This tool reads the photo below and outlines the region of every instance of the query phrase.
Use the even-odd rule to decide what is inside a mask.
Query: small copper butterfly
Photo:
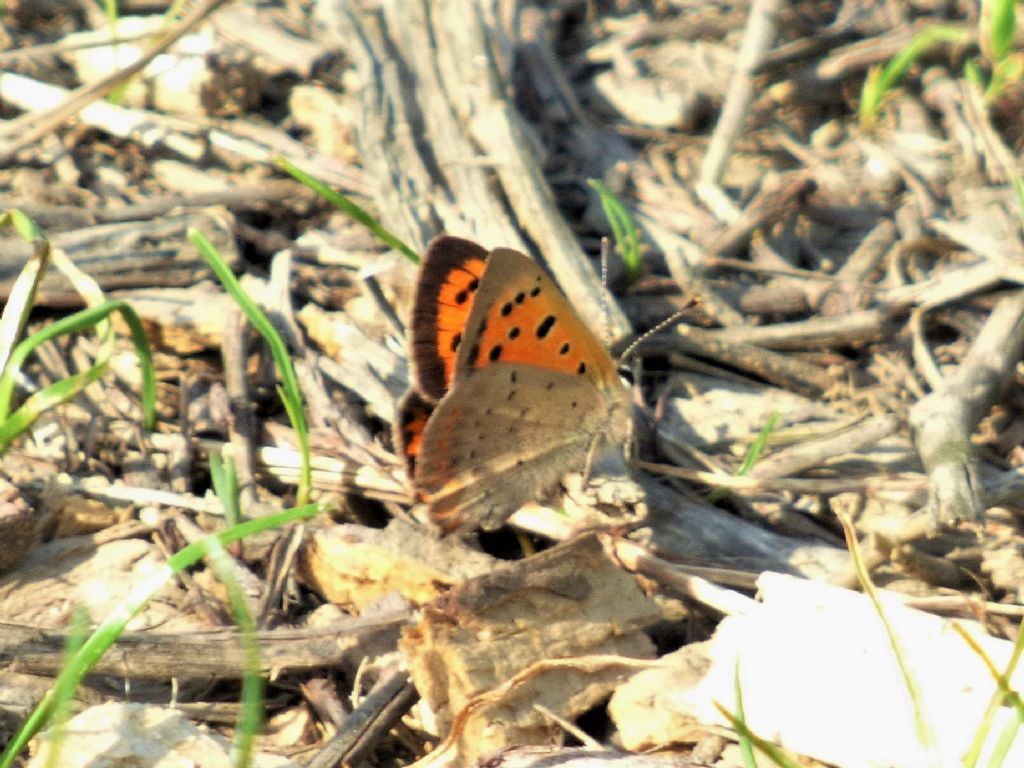
[[[444,532],[498,528],[517,508],[550,490],[566,472],[581,469],[598,441],[620,445],[629,438],[632,420],[629,394],[618,375],[616,363],[539,265],[523,254],[503,247],[488,251],[476,243],[447,235],[432,240],[423,258],[410,325],[413,387],[400,403],[394,443],[406,462],[417,496],[428,505],[431,519]]]

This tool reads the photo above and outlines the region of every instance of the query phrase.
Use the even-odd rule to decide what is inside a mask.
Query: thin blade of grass
[[[980,15],[980,36],[987,41],[987,53],[991,58],[992,63],[995,67],[1007,56],[1013,44],[1016,23],[1016,0],[982,0],[982,11]]]
[[[212,451],[209,456],[211,479],[215,494],[220,501],[224,509],[225,519],[228,525],[235,525],[241,521],[241,513],[239,503],[237,476],[233,463],[229,457],[223,456],[221,452]]]
[[[56,382],[29,397],[13,414],[0,421],[0,453],[4,450],[10,443],[29,428],[46,411],[71,400],[88,386],[101,378],[108,368],[108,362],[95,364],[89,369]]]
[[[987,768],[1002,768],[1005,764],[1006,758],[1023,722],[1020,718],[1018,713],[1017,720],[1006,723],[999,737],[987,764]]]
[[[66,724],[72,712],[72,705],[74,698],[74,689],[71,685],[54,689],[53,719],[54,723],[54,733],[51,740],[47,763],[47,768],[56,768],[60,765],[59,756]],[[88,615],[81,606],[77,606],[73,613],[65,644],[64,655],[65,663],[75,655],[84,643],[88,633]]]
[[[303,453],[304,461],[309,462],[309,439],[308,428],[302,408],[302,403],[289,397],[281,385],[276,388],[278,396],[283,402],[289,420],[295,430],[300,449]],[[311,480],[307,479],[307,486],[311,486]]]
[[[226,590],[232,615],[240,631],[240,640],[243,651],[244,667],[241,694],[241,709],[236,725],[232,756],[233,763],[239,768],[247,768],[251,761],[255,736],[262,726],[264,690],[263,680],[260,674],[260,654],[256,634],[257,629],[251,609],[234,573],[233,562],[222,545],[214,538],[208,538],[206,558]],[[222,456],[220,452],[212,452],[210,456],[211,478],[217,498],[222,504],[228,525],[237,525],[240,521],[237,475],[230,456]]]
[[[0,219],[0,226],[5,226],[9,225],[13,226],[20,237],[28,242],[33,242],[44,239],[41,231],[32,219],[18,209],[11,209],[4,212]]]
[[[739,672],[741,667],[737,656],[734,667],[734,693],[736,701],[735,714],[736,722],[743,726],[744,731],[738,733],[739,744],[744,763],[747,768],[758,768],[754,754],[752,743],[746,732],[748,729],[745,718],[745,712],[743,704],[742,689]]]
[[[19,343],[11,353],[9,363],[0,376],[0,425],[8,418],[14,389],[14,374],[24,363],[27,358],[40,344],[66,334],[82,331],[107,321],[112,312],[119,312],[129,328],[135,350],[139,359],[142,382],[141,401],[145,428],[151,431],[156,423],[155,400],[155,376],[150,349],[140,320],[132,308],[122,300],[109,300],[97,306],[89,307],[52,323]],[[99,359],[96,364],[105,366],[107,361]]]
[[[767,441],[776,428],[781,414],[778,410],[774,410],[770,415],[764,426],[760,431],[757,438],[748,447],[743,461],[734,475],[743,476],[750,472],[762,455],[767,445]],[[713,503],[724,497],[727,492],[725,488],[715,488],[707,496],[709,502]]]
[[[767,445],[768,439],[775,430],[782,414],[777,410],[773,410],[757,437],[749,447],[742,462],[740,467],[737,471],[737,475],[743,476],[750,472],[762,456]]]
[[[238,304],[254,327],[267,342],[281,381],[279,392],[299,443],[301,462],[299,483],[296,492],[296,502],[302,504],[308,501],[312,484],[308,430],[302,407],[303,402],[295,372],[284,341],[276,329],[256,303],[243,291],[237,279],[223,258],[210,242],[197,230],[189,229],[189,238],[199,251],[224,288]]]
[[[953,628],[985,664],[997,685],[976,730],[970,746],[964,756],[963,768],[973,768],[978,762],[997,715],[1007,698],[1015,708],[1018,724],[1024,721],[1024,708],[1019,695],[1011,687],[1009,682],[1012,678],[1024,650],[1024,622],[1022,622],[1012,652],[1005,669],[1001,673],[984,650],[959,624],[954,623]],[[1002,744],[1005,733],[998,743]],[[1004,748],[1009,749],[1010,743]]]
[[[981,67],[973,60],[967,60],[964,64],[964,78],[979,90],[987,94],[991,83],[986,87],[985,77]]]
[[[67,665],[63,667],[50,690],[0,754],[0,768],[10,768],[31,739],[45,724],[52,714],[55,701],[55,691],[62,686],[76,688],[82,679],[123,632],[126,625],[155,593],[179,572],[194,565],[207,553],[205,537],[171,556],[163,567],[149,574],[140,581],[89,637]],[[222,546],[251,535],[313,516],[322,510],[326,511],[326,505],[306,504],[278,514],[247,521],[213,535]]]
[[[867,127],[873,125],[884,97],[892,90],[912,64],[932,48],[941,43],[957,43],[966,41],[970,36],[967,30],[946,25],[934,25],[923,29],[887,64],[880,68],[874,68],[866,78],[862,91],[859,111],[861,124]]]
[[[11,210],[0,216],[0,226],[11,224],[20,235],[33,245],[33,254],[19,273],[10,290],[0,320],[0,373],[5,369],[13,349],[22,335],[35,301],[38,286],[50,263],[50,243],[42,237],[34,222],[19,211]]]
[[[1021,219],[1022,223],[1024,223],[1024,179],[1018,175],[1014,175],[1012,180],[1016,199],[1018,207],[1018,214]]]
[[[588,179],[587,183],[598,193],[602,208],[608,221],[621,257],[627,270],[627,277],[630,282],[636,281],[643,274],[643,265],[640,252],[639,230],[629,211],[604,183],[597,179]]]
[[[414,264],[420,264],[420,257],[401,240],[382,225],[371,215],[345,195],[330,188],[283,157],[277,156],[274,161],[278,166],[295,179],[315,192],[320,196],[364,226],[375,236],[389,247],[400,252]]]
[[[31,346],[33,339],[44,339],[56,327],[58,334],[65,323],[72,328],[81,321],[80,331],[94,326],[101,343],[92,369],[69,379],[68,385],[56,383],[28,401],[11,424],[0,416],[7,442],[26,428],[42,411],[34,412],[46,403],[48,408],[60,403],[53,398],[65,392],[65,402],[97,379],[109,362],[114,350],[113,327],[109,319],[110,312],[119,311],[128,326],[136,354],[139,359],[142,389],[141,396],[144,427],[151,432],[155,427],[155,374],[148,342],[138,317],[130,305],[123,302],[108,302],[98,283],[74,264],[62,250],[56,249],[50,252],[53,265],[63,273],[86,302],[86,309],[59,322],[24,341]],[[33,222],[18,211],[12,210],[10,219],[22,235],[35,237],[39,241],[46,242]],[[10,392],[0,393],[0,413],[8,413],[10,405]],[[9,371],[14,375],[23,361]],[[4,384],[0,380],[0,391]]]
[[[103,0],[102,4],[111,39],[111,47],[115,55],[115,66],[121,66],[120,58],[117,54],[119,47],[118,41],[119,13],[117,0]],[[116,104],[122,103],[133,79],[128,79],[114,88],[107,94],[106,99],[109,103]]]
[[[836,513],[842,525],[848,549],[857,575],[865,594],[869,599],[883,626],[910,700],[914,714],[915,729],[918,740],[928,753],[933,753],[935,748],[935,737],[925,717],[921,689],[912,675],[899,639],[888,620],[880,599],[863,561],[852,523],[847,515],[837,508]]]
[[[1024,54],[1017,53],[1000,60],[994,67],[989,85],[985,90],[984,98],[986,103],[990,104],[1000,97],[1009,84],[1019,82],[1024,76]]]
[[[795,760],[784,750],[754,733],[744,722],[739,720],[735,716],[719,703],[715,701],[715,706],[724,717],[729,720],[733,729],[747,739],[771,761],[782,768],[800,768],[799,763]]]
[[[238,628],[244,666],[240,702],[241,706],[236,726],[232,752],[232,761],[236,768],[247,768],[251,762],[255,736],[262,726],[263,716],[264,682],[260,672],[260,653],[256,632],[257,628],[247,600],[234,573],[234,563],[219,540],[214,537],[206,537],[199,542],[205,550],[205,559],[212,568],[226,591],[231,612]]]

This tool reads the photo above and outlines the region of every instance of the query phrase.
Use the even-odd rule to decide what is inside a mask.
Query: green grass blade
[[[275,163],[285,172],[364,226],[375,236],[389,247],[400,252],[414,264],[420,264],[419,256],[401,240],[382,225],[367,212],[344,194],[331,189],[283,157],[275,157]]]
[[[1006,758],[1012,745],[1016,738],[1021,726],[1024,721],[1020,720],[1019,713],[1017,719],[1006,724],[994,748],[991,756],[987,764],[987,768],[1001,768],[1005,765]]]
[[[914,62],[938,44],[965,42],[969,37],[969,32],[965,29],[944,25],[934,25],[923,29],[885,66],[872,69],[865,81],[862,91],[859,111],[861,124],[866,127],[873,125],[884,97],[891,91]]]
[[[982,92],[987,93],[991,86],[991,81],[987,86],[985,80],[985,76],[981,68],[975,60],[967,60],[964,64],[964,78]]]
[[[1016,199],[1018,207],[1018,214],[1021,219],[1022,223],[1024,223],[1024,179],[1019,175],[1014,175],[1012,180]]]
[[[1016,0],[982,0],[982,8],[981,19],[986,22],[980,31],[987,39],[988,54],[991,58],[993,66],[997,66],[1007,55],[1011,50],[1015,31],[1016,9]]]
[[[286,396],[284,389],[280,386],[276,388],[279,396],[283,403],[290,422],[293,426],[300,449],[304,457],[304,461],[309,462],[309,439],[308,426],[302,408],[302,403]],[[311,479],[306,478],[307,485],[311,485]]]
[[[781,415],[778,410],[774,410],[770,415],[764,426],[760,431],[758,436],[748,447],[743,461],[735,474],[740,477],[749,473],[763,454],[770,436],[776,428]],[[724,497],[727,492],[725,488],[715,488],[707,496],[709,502],[713,503]]]
[[[241,709],[239,713],[232,752],[233,763],[238,768],[246,768],[251,762],[254,740],[263,723],[264,682],[260,672],[260,653],[256,632],[257,628],[246,597],[233,571],[234,563],[217,537],[206,537],[200,541],[208,564],[212,567],[227,593],[230,608],[239,632],[239,638],[242,646],[244,668],[241,693]]]
[[[266,340],[281,379],[282,400],[296,434],[301,457],[300,479],[296,493],[296,502],[302,504],[308,501],[311,488],[311,469],[308,430],[302,407],[302,398],[293,366],[283,339],[263,312],[242,289],[237,279],[223,258],[210,242],[197,230],[189,229],[189,238],[199,251],[224,288],[238,304],[254,327]]]
[[[738,475],[742,476],[749,473],[763,454],[770,436],[775,430],[781,415],[778,410],[774,410],[770,415],[765,425],[760,431],[758,436],[748,448],[743,461],[737,472]]]
[[[18,410],[0,422],[0,453],[4,450],[12,441],[29,428],[47,410],[71,400],[89,385],[101,378],[108,368],[108,362],[104,361],[93,366],[86,371],[75,374],[52,384],[28,398]]]
[[[59,757],[66,724],[71,715],[74,696],[74,686],[65,685],[59,688],[54,688],[53,720],[54,724],[54,731],[50,744],[46,768],[56,768],[60,765]],[[74,611],[67,635],[64,652],[65,663],[75,655],[84,643],[88,632],[88,616],[86,612],[81,606],[77,606]]]
[[[615,242],[627,271],[627,276],[630,282],[637,280],[643,273],[643,265],[640,250],[639,230],[629,211],[604,183],[597,179],[588,179],[587,183],[598,193],[603,210],[611,228]]]
[[[737,723],[742,724],[744,731],[738,731],[739,746],[746,768],[757,768],[757,763],[754,755],[752,742],[746,732],[748,730],[745,718],[745,713],[743,704],[742,689],[740,678],[740,665],[738,656],[734,666],[734,693],[736,701],[735,718]]]
[[[141,381],[141,390],[140,397],[143,416],[143,423],[146,430],[153,431],[156,426],[156,393],[155,370],[149,343],[140,319],[132,307],[126,303],[119,301],[113,305],[115,311],[119,312],[129,329],[134,349],[139,361]]]
[[[102,0],[103,9],[108,25],[115,28],[118,21],[119,15],[117,0]]]
[[[195,564],[208,552],[208,544],[205,538],[187,546],[169,558],[164,566],[147,575],[92,633],[68,664],[59,673],[54,685],[0,754],[0,768],[10,768],[29,741],[45,724],[52,714],[56,699],[54,691],[65,685],[75,689],[82,679],[123,632],[126,625],[158,590],[177,573]],[[278,514],[247,521],[216,534],[211,534],[222,546],[257,533],[311,517],[322,508],[314,504],[307,504]]]
[[[33,221],[17,210],[12,210],[0,215],[0,226],[13,225],[16,231],[33,246],[33,255],[21,270],[11,287],[0,318],[0,373],[6,368],[12,351],[23,333],[35,301],[36,292],[40,283],[50,264],[50,246],[48,241],[43,237]]]
[[[40,230],[33,220],[18,209],[11,209],[0,215],[0,226],[4,226],[12,225],[15,229],[18,235],[28,242],[33,242],[44,239]]]
[[[232,757],[234,764],[240,768],[247,768],[251,761],[254,740],[263,723],[264,682],[260,673],[260,656],[256,633],[257,628],[246,598],[233,571],[233,562],[216,538],[206,538],[206,559],[225,588],[234,620],[240,631],[240,639],[243,651],[244,669],[241,694],[241,709],[236,726]],[[210,456],[211,477],[215,492],[223,507],[228,525],[237,525],[240,521],[237,475],[231,458],[214,451]]]
[[[888,91],[882,86],[881,79],[883,69],[882,65],[875,65],[868,70],[861,92],[859,111],[859,117],[862,128],[871,128],[877,119],[877,115],[884,97]]]
[[[985,91],[985,101],[990,104],[1001,96],[1008,85],[1019,82],[1024,76],[1024,54],[1017,53],[1003,58],[994,66],[991,79],[988,87]]]
[[[228,525],[235,525],[241,521],[241,515],[239,502],[237,476],[233,463],[229,457],[222,456],[220,452],[213,451],[209,456],[211,479],[215,494],[220,501],[224,509],[225,519]]]
[[[869,599],[884,628],[897,665],[899,669],[913,709],[916,734],[918,740],[928,753],[932,753],[937,742],[924,713],[923,696],[919,686],[910,672],[910,668],[898,637],[889,620],[862,558],[853,525],[849,518],[837,509],[836,513],[842,525],[848,549],[854,568],[865,594]]]
[[[755,734],[745,723],[736,717],[719,703],[715,702],[715,706],[718,710],[730,723],[733,729],[766,756],[775,764],[783,768],[800,768],[799,763],[795,760],[783,749]]]
[[[1024,707],[1018,694],[1011,688],[1010,683],[1024,650],[1024,622],[1018,627],[1018,634],[1009,660],[1004,670],[1000,672],[979,644],[958,623],[952,626],[986,666],[997,685],[976,730],[970,746],[965,754],[963,764],[964,768],[973,768],[980,761],[980,756],[996,718],[1007,698],[1015,708],[1017,724],[1024,722]],[[1002,748],[1003,741],[1007,737],[1004,731],[993,753],[993,758]],[[988,765],[994,765],[991,758]],[[1004,748],[1009,749],[1010,743]]]
[[[93,307],[88,307],[49,325],[19,343],[11,353],[8,365],[0,376],[0,426],[6,421],[9,415],[14,386],[14,376],[31,353],[41,344],[60,336],[89,329],[101,322],[106,322],[112,312],[119,312],[129,327],[134,347],[139,360],[142,383],[141,401],[145,429],[152,431],[155,427],[156,419],[155,404],[156,398],[155,375],[150,349],[140,320],[132,308],[122,300],[109,300]],[[72,381],[88,384],[95,380],[89,372],[79,374],[82,378],[71,377]],[[105,366],[110,358],[97,360],[96,366]]]
[[[105,17],[111,40],[111,49],[114,55],[115,66],[124,66],[121,62],[122,57],[118,54],[120,47],[118,40],[119,34],[119,10],[117,0],[102,0]],[[132,83],[137,78],[130,78],[111,89],[105,98],[109,103],[117,105],[122,103]]]

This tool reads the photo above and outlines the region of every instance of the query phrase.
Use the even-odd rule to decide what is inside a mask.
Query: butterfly
[[[619,378],[616,363],[541,267],[526,255],[508,248],[486,249],[461,237],[439,236],[430,243],[422,260],[410,325],[413,386],[400,403],[395,422],[395,444],[406,463],[417,497],[428,505],[430,517],[443,533],[499,527],[518,507],[547,493],[568,472],[583,468],[595,446],[623,444],[631,433],[632,415],[629,391]]]

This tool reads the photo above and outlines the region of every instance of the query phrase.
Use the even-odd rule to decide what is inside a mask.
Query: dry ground
[[[1020,87],[987,104],[963,76],[965,62],[984,63],[975,3],[594,1],[350,0],[190,3],[188,35],[104,101],[94,89],[62,113],[58,106],[159,40],[165,1],[122,0],[119,43],[94,2],[6,2],[0,89],[0,200],[21,209],[106,293],[137,308],[156,351],[159,426],[151,435],[140,428],[138,370],[126,337],[105,378],[39,420],[0,456],[0,520],[7,537],[0,588],[0,729],[11,735],[60,669],[64,635],[78,605],[95,621],[173,552],[226,523],[210,490],[209,454],[228,450],[239,469],[243,513],[259,517],[293,505],[298,459],[267,355],[187,239],[189,226],[212,239],[288,338],[311,424],[316,496],[335,500],[336,516],[250,538],[230,552],[258,619],[268,684],[261,761],[374,764],[571,761],[741,765],[716,700],[735,712],[733,677],[738,669],[753,731],[820,762],[922,766],[926,756],[876,614],[862,599],[839,519],[850,518],[873,582],[907,598],[889,603],[924,694],[939,765],[957,765],[994,685],[978,660],[937,616],[962,619],[1003,669],[1022,613],[1022,574],[1024,246],[1012,178],[1020,172]],[[682,322],[641,345],[634,391],[638,425],[631,476],[570,493],[566,511],[527,507],[503,531],[439,541],[426,525],[390,443],[390,420],[410,378],[403,334],[416,268],[276,168],[280,155],[352,198],[419,253],[441,231],[520,250],[543,262],[582,316],[616,349],[682,307]],[[61,764],[113,765],[121,749],[149,765],[184,750],[196,723],[230,736],[236,716],[241,658],[222,587],[205,567],[169,583],[79,690]],[[962,32],[964,43],[933,48],[887,97],[876,125],[863,126],[855,111],[866,72],[904,48],[917,30],[940,21]],[[589,179],[601,179],[629,209],[641,229],[645,274],[631,283],[614,257],[608,281],[616,301],[603,303],[597,256],[609,226]],[[25,368],[17,396],[88,366],[99,344],[84,334],[47,343]],[[82,307],[81,289],[54,271],[40,286],[29,332]],[[0,285],[5,301],[31,249],[9,232],[0,249]],[[754,469],[738,476],[747,448],[777,418]],[[202,743],[195,764],[214,765],[223,742]]]

